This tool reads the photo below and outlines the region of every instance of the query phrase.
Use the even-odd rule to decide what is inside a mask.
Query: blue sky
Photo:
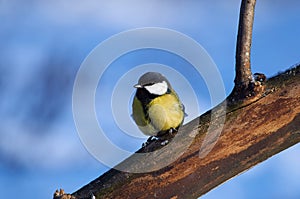
[[[8,198],[13,193],[16,198],[42,198],[51,197],[56,188],[63,188],[68,192],[73,192],[109,169],[87,152],[80,140],[76,130],[72,115],[72,89],[76,73],[84,59],[100,43],[114,34],[134,28],[151,27],[169,28],[184,33],[198,42],[204,47],[216,64],[223,79],[226,94],[230,93],[233,86],[236,36],[240,2],[236,0],[228,1],[157,1],[98,1],[94,0],[82,1],[45,1],[29,0],[25,1],[9,0],[1,0],[0,5],[0,18],[1,22],[0,35],[0,90],[1,94],[0,105],[1,126],[0,131],[0,193],[3,198]],[[300,2],[295,0],[268,0],[257,2],[253,33],[252,56],[252,72],[263,72],[269,77],[299,62],[300,42],[299,10]],[[297,145],[266,161],[206,194],[203,198],[258,198],[294,198],[299,198],[300,194],[299,190],[300,164],[299,155],[300,149]],[[159,56],[163,58],[154,60],[170,65],[178,62],[168,55],[163,56],[156,51],[149,55],[144,52],[138,54],[125,56],[116,61],[116,65],[126,65],[125,69],[129,70],[137,64],[147,63]],[[142,139],[125,139],[111,136],[112,141],[132,152],[142,144]],[[209,94],[203,85],[203,94],[198,96],[200,113],[210,108]],[[104,91],[111,92],[110,88],[115,82],[106,77],[103,81]],[[99,120],[109,128],[113,120]],[[95,105],[101,109],[100,100]],[[99,110],[98,119],[103,116]],[[95,99],[102,96],[98,92]],[[118,71],[112,67],[110,72]],[[179,93],[183,90],[178,86]]]

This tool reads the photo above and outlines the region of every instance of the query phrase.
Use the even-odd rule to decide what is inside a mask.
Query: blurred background
[[[100,1],[92,0],[84,1],[74,0],[70,1],[0,0],[0,60],[0,116],[1,120],[0,131],[0,190],[1,198],[51,198],[56,189],[64,188],[66,192],[73,192],[110,169],[90,156],[80,141],[72,118],[72,90],[76,73],[86,56],[101,42],[111,36],[125,30],[149,26],[168,28],[181,32],[193,38],[205,48],[217,65],[225,84],[226,95],[233,89],[236,39],[240,0],[222,1],[214,0],[210,1],[198,0],[185,1],[181,0],[151,1]],[[300,14],[300,0],[266,0],[257,2],[253,33],[252,56],[252,72],[263,72],[269,77],[287,69],[300,61]],[[207,199],[216,198],[300,198],[300,157],[300,146],[296,145],[262,163],[254,168],[216,188],[203,197]],[[209,95],[204,95],[201,113],[210,108]],[[138,148],[143,141],[141,141],[134,147]]]

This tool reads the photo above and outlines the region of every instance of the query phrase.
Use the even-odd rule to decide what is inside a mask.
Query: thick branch
[[[207,133],[208,126],[211,125],[209,112],[194,120],[181,128],[178,135],[180,139],[171,141],[169,144],[173,144],[173,149],[157,154],[157,163],[161,162],[167,157],[175,153],[180,148],[185,146],[186,142],[191,136],[196,135],[193,142],[182,156],[170,165],[156,171],[145,173],[135,174],[123,172],[112,169],[94,181],[79,190],[72,195],[78,198],[90,198],[90,192],[95,194],[97,198],[196,198],[200,196],[238,174],[248,169],[300,141],[300,66],[284,73],[276,77],[272,78],[266,82],[266,96],[246,106],[240,107],[230,107],[227,112],[225,125],[219,138],[216,144],[207,156],[199,158],[199,150]],[[130,168],[144,165],[139,163],[142,162],[151,164],[153,160],[138,160],[131,157],[121,164]],[[139,151],[144,152],[159,146],[155,144]],[[209,144],[205,147],[210,148]]]

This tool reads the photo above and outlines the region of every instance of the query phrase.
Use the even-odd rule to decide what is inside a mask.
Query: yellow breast
[[[184,116],[184,114],[182,106],[178,99],[173,95],[171,94],[167,94],[156,98],[150,102],[148,110],[149,117],[151,121],[151,123],[157,130],[162,131],[169,130],[170,128],[174,128],[178,127],[182,123]]]
[[[143,108],[141,104],[138,100],[134,99],[133,108],[133,117],[139,128],[143,133],[147,135],[156,136],[159,132],[168,130],[172,128],[176,128],[182,124],[184,118],[184,114],[183,107],[176,94],[165,94],[154,99],[149,103],[146,109],[147,111],[148,117],[145,116],[143,112]]]

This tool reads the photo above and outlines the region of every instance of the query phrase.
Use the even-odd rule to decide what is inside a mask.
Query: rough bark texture
[[[236,67],[235,65],[236,72],[236,76],[234,82],[235,82],[234,95],[233,97],[240,100],[252,95],[257,94],[253,90],[255,86],[254,84],[254,80],[252,76],[251,68],[251,64],[250,60],[251,56],[252,31],[253,27],[254,13],[255,8],[256,0],[242,0],[240,11],[239,23],[237,40],[236,49]]]
[[[191,135],[195,136],[194,141],[182,155],[173,163],[161,169],[152,172],[136,174],[123,172],[112,169],[95,180],[72,194],[77,198],[90,198],[91,191],[98,198],[196,198],[202,195],[231,178],[289,147],[300,142],[300,67],[298,66],[279,75],[268,80],[265,84],[265,93],[261,98],[247,104],[232,106],[228,107],[226,117],[226,121],[221,134],[217,142],[207,156],[199,159],[199,150],[207,133],[207,129],[210,124],[210,111],[182,127],[178,133],[180,139],[170,143],[174,144],[172,150],[157,154],[158,162],[166,157],[171,155],[178,149],[183,146]],[[151,151],[161,147],[158,143],[154,142],[147,147],[140,150],[139,152]],[[124,165],[130,167],[134,167],[139,164],[138,160],[131,161],[129,157]],[[147,158],[143,162],[147,163]]]

